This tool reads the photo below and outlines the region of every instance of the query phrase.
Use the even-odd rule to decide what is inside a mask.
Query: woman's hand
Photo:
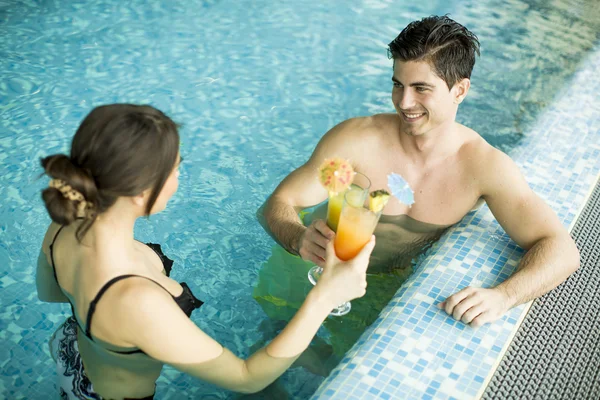
[[[326,246],[326,253],[324,270],[317,283],[316,288],[331,304],[332,308],[336,307],[345,302],[364,296],[367,287],[366,276],[366,272],[369,262],[369,258],[375,245],[375,236],[372,236],[370,240],[363,248],[357,256],[350,260],[346,261],[342,261],[336,256],[332,239]]]

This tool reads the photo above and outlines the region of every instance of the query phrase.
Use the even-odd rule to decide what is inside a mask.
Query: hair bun
[[[74,221],[77,217],[78,212],[77,207],[74,202],[66,199],[58,189],[48,187],[42,191],[42,196],[51,219],[59,225],[68,225]]]
[[[68,225],[76,219],[89,216],[94,204],[93,200],[97,191],[94,181],[87,173],[77,166],[64,154],[57,154],[42,159],[41,163],[45,170],[46,174],[53,178],[50,182],[49,187],[42,191],[42,197],[52,220],[61,225]]]

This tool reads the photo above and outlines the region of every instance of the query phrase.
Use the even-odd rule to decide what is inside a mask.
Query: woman
[[[74,316],[62,325],[51,342],[56,358],[63,398],[147,399],[153,397],[156,381],[165,363],[191,375],[231,390],[248,393],[259,391],[280,376],[307,347],[320,325],[335,306],[364,295],[366,286],[365,271],[374,243],[374,238],[354,260],[344,263],[336,258],[332,246],[328,248],[327,268],[316,286],[311,290],[299,311],[282,332],[268,345],[243,361],[202,331],[189,318],[191,312],[202,304],[185,284],[168,278],[172,262],[163,255],[158,245],[146,245],[134,240],[134,224],[137,218],[162,211],[178,187],[179,137],[176,124],[161,112],[149,106],[115,104],[95,108],[84,120],[73,138],[70,156],[54,155],[44,158],[41,163],[51,180],[42,196],[53,222],[46,233],[38,263],[37,287],[40,300],[51,302],[70,302]]]

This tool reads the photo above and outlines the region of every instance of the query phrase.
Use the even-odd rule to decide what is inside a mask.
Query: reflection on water
[[[37,302],[32,274],[42,235],[49,221],[38,195],[46,180],[38,180],[38,157],[68,149],[68,140],[85,114],[95,105],[113,102],[153,103],[182,124],[183,162],[180,190],[164,213],[138,224],[136,234],[140,240],[164,243],[164,250],[180,267],[173,278],[185,281],[208,302],[193,319],[201,328],[240,356],[248,356],[250,346],[269,338],[256,327],[273,332],[280,328],[251,294],[260,284],[263,265],[269,263],[273,242],[256,222],[255,211],[285,175],[305,161],[323,132],[348,117],[391,111],[391,61],[386,58],[386,46],[409,21],[429,15],[448,13],[479,36],[483,52],[475,67],[470,94],[460,108],[458,120],[484,135],[489,142],[509,152],[559,93],[590,49],[599,42],[600,10],[596,0],[495,0],[460,0],[419,2],[372,0],[354,2],[282,1],[236,2],[232,0],[150,2],[106,0],[95,2],[76,0],[67,2],[3,2],[0,7],[0,118],[0,194],[4,200],[0,209],[0,281],[3,308],[0,312],[0,328],[7,333],[0,341],[6,372],[0,379],[0,398],[44,398],[55,391],[53,366],[45,351],[46,341],[68,309]],[[167,368],[157,386],[158,398],[232,398],[236,396]],[[255,397],[276,398],[286,392],[292,398],[308,398],[322,381],[321,372],[304,368],[293,368],[278,381],[283,390]],[[333,349],[335,341],[325,329],[319,339]]]

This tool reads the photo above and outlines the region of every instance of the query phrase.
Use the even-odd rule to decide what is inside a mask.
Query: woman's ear
[[[140,207],[145,207],[146,202],[149,196],[149,190],[146,190],[131,198],[134,204]]]

